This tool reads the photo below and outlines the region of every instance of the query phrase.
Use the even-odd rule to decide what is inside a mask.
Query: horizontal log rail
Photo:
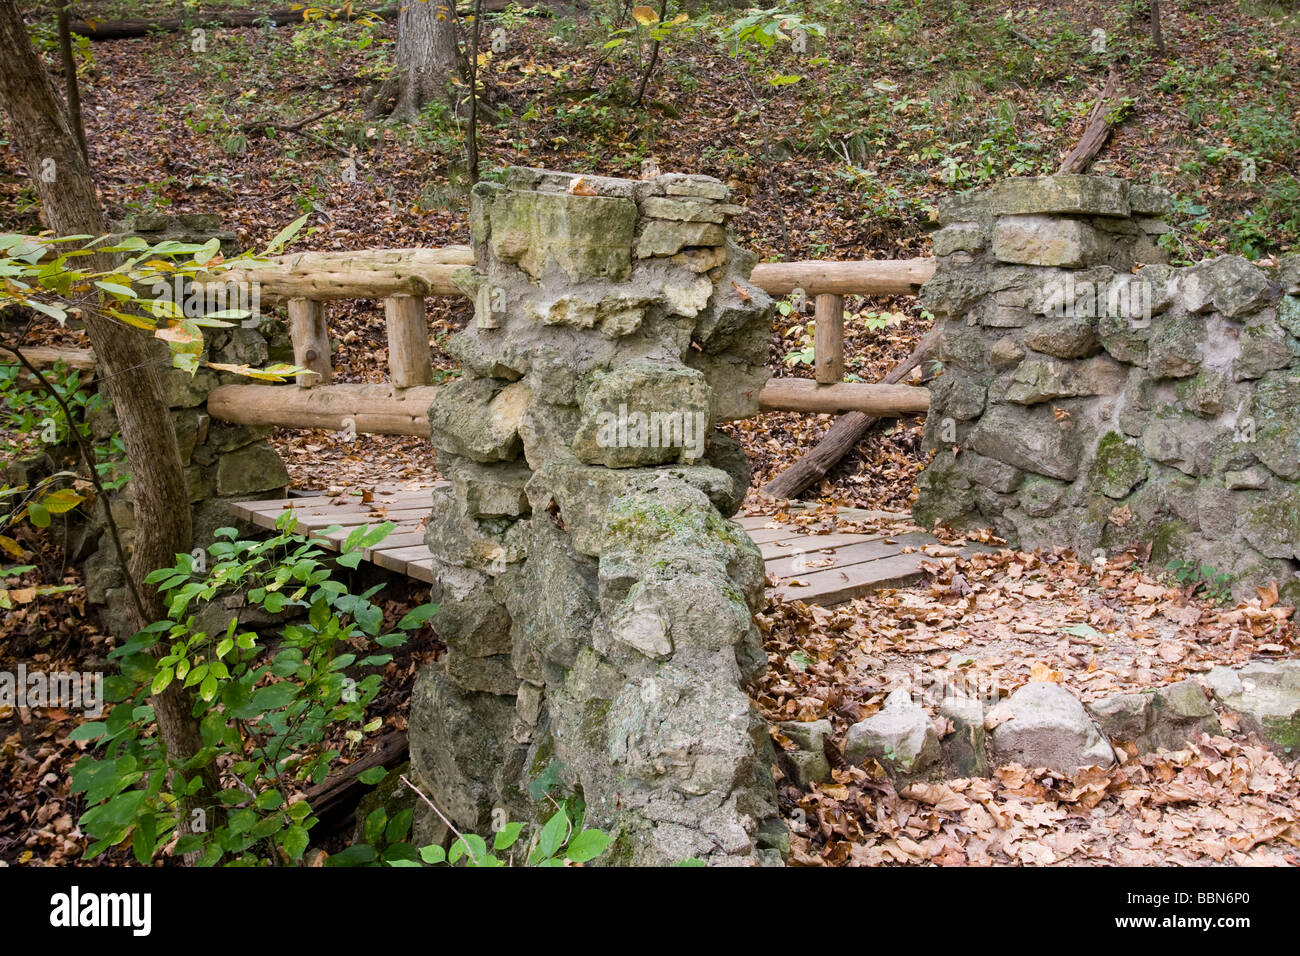
[[[212,417],[235,424],[349,430],[355,433],[428,436],[427,411],[438,390],[433,385],[401,389],[388,384],[333,384],[304,390],[291,386],[246,385],[221,385],[209,394],[207,408]],[[926,388],[898,385],[843,383],[823,386],[807,379],[770,379],[758,396],[763,411],[795,411],[821,413],[856,410],[879,418],[926,412],[930,396]]]
[[[229,385],[216,389],[209,398],[210,413],[236,423],[313,428],[345,428],[347,419],[358,433],[427,435],[426,411],[433,395],[431,351],[425,314],[425,296],[464,294],[453,278],[476,261],[470,246],[453,245],[444,247],[296,253],[198,278],[198,285],[213,289],[237,283],[256,283],[259,300],[286,303],[296,364],[306,370],[292,387]],[[758,397],[761,409],[822,413],[856,411],[876,418],[923,412],[928,408],[928,391],[903,385],[844,383],[844,297],[848,295],[914,294],[934,272],[934,259],[815,261],[757,264],[751,282],[771,295],[801,294],[815,306],[815,381],[787,378],[769,380]],[[384,299],[390,383],[381,385],[334,385],[325,302],[357,298]],[[92,367],[88,350],[30,350],[33,360],[51,362],[60,356],[76,368]]]

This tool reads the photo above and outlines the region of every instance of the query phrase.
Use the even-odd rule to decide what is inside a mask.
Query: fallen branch
[[[406,761],[408,753],[408,739],[405,731],[391,731],[378,739],[370,752],[330,775],[321,783],[309,789],[305,795],[314,815],[319,818],[322,832],[334,832],[347,828],[355,813],[357,802],[370,787],[359,780],[360,775],[367,770],[376,767],[393,768]]]
[[[765,485],[762,490],[764,494],[783,499],[795,497],[814,482],[820,479],[859,442],[866,432],[879,418],[860,412],[849,412],[837,418],[830,429],[817,445]],[[925,336],[908,357],[885,376],[881,384],[897,384],[917,366],[938,341],[940,329],[936,326]]]
[[[1120,77],[1117,65],[1112,63],[1106,83],[1089,116],[1084,132],[1076,145],[1065,158],[1057,172],[1061,174],[1078,174],[1086,171],[1105,144],[1117,122],[1114,118],[1116,108],[1121,102],[1111,102],[1117,99]]]
[[[208,25],[237,28],[259,26],[264,23],[273,23],[277,26],[303,22],[306,5],[296,8],[283,8],[266,11],[219,11],[197,12],[188,18],[100,20],[76,20],[69,24],[70,32],[95,41],[144,37],[157,32],[177,32]],[[393,6],[371,11],[345,7],[338,11],[328,11],[323,19],[357,19],[376,16],[384,20],[396,20],[401,6]],[[483,0],[484,12],[501,12],[510,5],[511,0]],[[516,0],[520,7],[547,6],[546,0]],[[586,3],[576,2],[570,5],[580,9],[586,7]]]
[[[337,112],[344,107],[340,104],[336,105],[293,123],[277,123],[268,119],[248,121],[240,124],[239,128],[243,130],[252,130],[269,128],[285,132],[299,132],[305,127],[327,116]]]

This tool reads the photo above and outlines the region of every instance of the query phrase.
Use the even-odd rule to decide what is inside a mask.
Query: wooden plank
[[[406,573],[409,562],[418,561],[429,558],[431,567],[431,556],[427,548],[423,545],[388,550],[380,549],[375,550],[372,560],[378,566],[401,573]]]
[[[811,550],[837,547],[861,541],[865,536],[861,534],[836,533],[832,534],[787,534],[760,547],[765,559],[770,555],[776,557],[791,553],[795,550]]]
[[[805,579],[810,575],[826,570],[839,569],[899,553],[907,545],[918,546],[924,542],[924,536],[918,535],[912,540],[895,539],[882,536],[873,537],[863,535],[854,543],[827,549],[796,549],[783,556],[776,556],[765,561],[766,572],[780,579],[794,578]]]
[[[826,606],[842,603],[883,588],[900,588],[909,586],[922,578],[921,562],[937,560],[918,552],[898,554],[858,564],[842,569],[835,568],[798,577],[798,581],[806,583],[805,587],[778,586],[775,590],[785,601],[800,601]]]

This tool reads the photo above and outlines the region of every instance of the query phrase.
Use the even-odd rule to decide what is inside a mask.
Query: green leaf
[[[602,831],[595,829],[588,829],[578,834],[571,840],[566,852],[567,858],[572,861],[582,863],[588,862],[603,853],[611,841],[611,837]]]
[[[369,785],[373,785],[378,783],[384,779],[387,774],[386,769],[381,766],[369,768],[361,773],[357,778],[363,783]]]
[[[540,858],[548,858],[554,856],[563,844],[569,825],[568,815],[563,807],[547,821],[542,830],[537,849]]]
[[[175,674],[171,668],[163,668],[157,674],[153,680],[151,686],[151,694],[155,695],[159,694],[169,686],[172,682]]]
[[[286,831],[282,843],[284,849],[291,859],[296,860],[302,856],[309,844],[309,835],[307,830],[299,824],[294,824]]]
[[[509,849],[516,842],[524,827],[523,822],[513,821],[508,823],[494,835],[493,849],[500,851]]]
[[[300,690],[299,684],[289,681],[283,681],[259,689],[252,695],[251,702],[252,707],[261,712],[279,709],[287,705],[296,698]]]
[[[50,526],[51,522],[51,517],[49,511],[39,503],[33,502],[28,505],[27,511],[32,524],[39,528],[46,528]]]
[[[340,852],[329,857],[324,864],[328,867],[336,867],[359,866],[374,862],[379,857],[374,847],[364,843],[351,846]]]
[[[420,849],[419,854],[424,863],[431,865],[437,865],[446,861],[447,857],[446,851],[439,845],[433,844]]]
[[[439,606],[435,604],[423,604],[413,609],[403,616],[397,625],[399,629],[408,630],[421,627],[438,612]]]

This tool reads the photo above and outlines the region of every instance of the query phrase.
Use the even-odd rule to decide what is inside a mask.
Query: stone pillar
[[[464,286],[476,303],[475,321],[450,344],[466,374],[441,390],[430,412],[432,442],[450,489],[436,493],[426,539],[435,559],[436,631],[449,648],[443,660],[419,673],[409,722],[412,766],[421,783],[460,826],[484,832],[496,807],[517,818],[550,814],[527,796],[527,783],[558,760],[563,781],[584,795],[590,823],[615,834],[614,862],[671,863],[694,855],[718,862],[779,862],[785,835],[769,770],[773,756],[765,725],[740,687],[767,663],[752,615],[763,602],[764,571],[758,549],[732,521],[748,486],[749,468],[740,446],[713,427],[720,419],[753,413],[765,378],[771,299],[747,281],[755,260],[727,239],[726,222],[736,212],[724,184],[708,177],[677,175],[634,181],[514,168],[503,186],[481,182],[473,192],[471,222],[477,265]]]
[[[933,237],[939,267],[920,295],[944,331],[938,350],[944,373],[933,383],[925,436],[934,457],[921,477],[914,513],[921,525],[989,526],[1023,548],[1073,547],[1083,558],[1153,541],[1153,560],[1192,559],[1233,575],[1239,591],[1274,579],[1294,598],[1300,598],[1300,304],[1300,257],[1286,257],[1278,270],[1265,270],[1231,255],[1183,268],[1171,268],[1157,242],[1172,203],[1164,190],[1109,178],[1069,175],[1004,181],[985,192],[958,195],[940,203],[940,229]]]

